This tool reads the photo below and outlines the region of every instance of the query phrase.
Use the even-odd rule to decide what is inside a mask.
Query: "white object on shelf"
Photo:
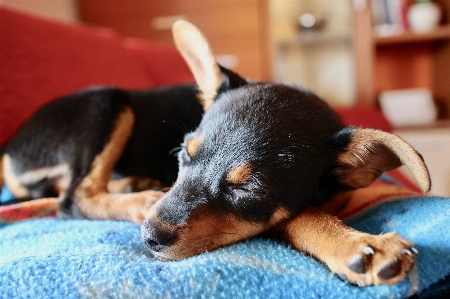
[[[439,24],[441,17],[441,10],[438,4],[431,2],[421,2],[413,5],[409,8],[408,13],[408,22],[412,30],[416,32],[426,32],[436,28]]]
[[[384,114],[388,120],[394,127],[398,127],[412,125],[422,125],[432,123],[437,119],[437,112],[433,100],[431,92],[428,89],[422,88],[416,89],[409,89],[385,91],[381,93],[379,98],[381,107]]]

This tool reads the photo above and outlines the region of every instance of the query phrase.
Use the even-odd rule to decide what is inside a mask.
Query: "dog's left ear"
[[[423,192],[428,192],[431,187],[431,182],[429,173],[421,155],[406,142],[399,137],[393,134],[378,130],[347,127],[334,135],[332,141],[335,147],[343,149],[337,155],[336,163],[333,174],[339,183],[344,186],[356,189],[366,187],[380,176],[383,172],[392,170],[402,165],[406,165],[415,178]]]
[[[248,83],[245,80],[236,74],[218,65],[215,59],[211,49],[205,37],[196,26],[184,20],[180,20],[174,23],[172,30],[174,40],[178,50],[188,65],[194,76],[200,92],[200,100],[205,112],[213,104],[220,92],[239,87]]]

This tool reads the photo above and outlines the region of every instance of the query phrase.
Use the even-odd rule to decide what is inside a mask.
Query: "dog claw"
[[[374,255],[375,253],[372,247],[368,246],[367,246],[362,249],[364,250],[362,250],[365,255]]]
[[[334,273],[342,279],[358,286],[379,285],[383,284],[392,285],[403,280],[413,268],[418,250],[409,243],[394,233],[388,233],[383,235],[371,236],[364,236],[356,240],[356,246],[353,246],[352,250],[347,250],[347,254],[342,261],[341,267],[332,269]]]
[[[413,252],[412,254],[411,250],[407,249],[402,249],[402,253],[405,254],[410,255],[408,256],[413,256]]]
[[[395,276],[400,272],[402,268],[402,264],[400,260],[396,260],[396,261],[388,265],[378,272],[378,276],[386,280],[391,278]]]

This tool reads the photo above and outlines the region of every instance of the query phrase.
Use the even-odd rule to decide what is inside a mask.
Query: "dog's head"
[[[174,35],[176,44],[192,71],[198,85],[201,100],[206,112],[197,130],[186,135],[179,157],[179,177],[170,191],[151,208],[142,226],[142,235],[146,245],[157,258],[168,260],[181,259],[187,257],[260,234],[280,222],[295,215],[308,206],[319,204],[337,192],[367,186],[383,172],[405,164],[413,171],[424,192],[430,188],[429,176],[421,157],[404,141],[392,134],[371,129],[345,128],[331,109],[313,93],[301,89],[280,84],[264,83],[251,83],[217,64],[206,40],[196,27],[186,21],[178,21],[174,27]]]

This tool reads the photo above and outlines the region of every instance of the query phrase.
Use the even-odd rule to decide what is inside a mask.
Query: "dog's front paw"
[[[418,252],[412,245],[393,232],[387,234],[375,236],[373,235],[358,235],[353,242],[349,242],[349,246],[346,251],[340,254],[335,264],[329,265],[332,271],[337,274],[340,278],[354,284],[362,286],[386,284],[391,285],[399,282],[403,280],[412,268],[415,262],[415,256]]]
[[[131,221],[141,224],[145,219],[150,208],[160,199],[166,194],[160,191],[155,191],[149,190],[151,191],[146,191],[130,194],[127,199],[127,208],[129,216]]]

